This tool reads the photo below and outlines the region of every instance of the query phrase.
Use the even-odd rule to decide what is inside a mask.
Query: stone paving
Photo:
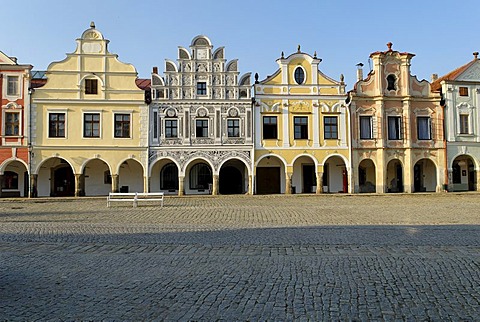
[[[365,195],[334,195],[166,197],[165,207],[143,206],[135,209],[124,204],[107,209],[105,198],[13,200],[0,200],[0,321],[81,321],[85,320],[126,321],[152,320],[157,321],[414,321],[480,321],[480,194],[461,194]]]

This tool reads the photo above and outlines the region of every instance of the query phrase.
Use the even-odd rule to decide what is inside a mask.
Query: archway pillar
[[[412,164],[412,151],[407,149],[405,152],[405,156],[403,164],[403,178],[404,192],[407,193],[412,193],[414,190],[414,164]]]
[[[317,170],[316,177],[316,194],[320,194],[323,193],[323,172],[318,172]]]
[[[186,177],[182,176],[179,176],[178,179],[179,180],[178,183],[178,194],[179,196],[183,196],[184,194],[184,178]]]
[[[143,188],[144,192],[149,192],[149,178],[148,176],[144,176],[143,179],[144,179],[143,182]]]
[[[85,196],[85,176],[82,174],[75,174],[75,197]]]
[[[453,169],[448,169],[447,172],[448,191],[452,192],[454,190],[453,187]]]
[[[476,191],[480,191],[480,170],[477,170],[476,173],[476,179],[475,177],[476,181]]]
[[[293,173],[291,172],[287,172],[286,175],[286,181],[285,190],[285,194],[292,194],[292,177]]]
[[[213,175],[213,180],[212,191],[212,195],[218,195],[219,181],[219,175]]]
[[[37,197],[38,193],[37,191],[37,187],[38,175],[36,174],[31,174],[30,177],[29,197],[29,198],[33,198]]]
[[[117,174],[113,174],[111,175],[112,187],[112,192],[119,192],[119,175]]]
[[[249,195],[253,195],[253,177],[254,176],[250,175],[248,177],[248,187],[247,194]]]

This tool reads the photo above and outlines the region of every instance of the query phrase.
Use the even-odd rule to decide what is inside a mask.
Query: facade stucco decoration
[[[349,114],[345,104],[346,94],[342,76],[338,82],[319,71],[320,58],[299,51],[285,58],[283,54],[277,61],[279,69],[270,76],[254,85],[255,93],[255,183],[256,193],[264,194],[275,193],[303,193],[350,192],[349,129]]]
[[[250,73],[239,76],[238,61],[234,59],[226,62],[224,46],[214,49],[209,37],[199,35],[192,40],[189,50],[179,46],[177,62],[166,60],[163,77],[155,67],[152,76],[152,102],[150,106],[150,127],[149,148],[150,190],[176,194],[215,194],[252,193],[253,157],[253,116],[251,102]]]
[[[480,114],[479,110],[480,98],[480,61],[478,58],[478,52],[474,52],[473,59],[464,65],[441,77],[431,84],[433,91],[442,95],[444,101],[445,117],[445,128],[447,147],[448,189],[451,191],[480,191]]]
[[[119,61],[118,56],[108,51],[108,42],[93,23],[77,41],[76,50],[61,61],[51,63],[45,74],[47,79],[44,85],[36,89],[32,97],[32,184],[33,194],[40,196],[60,196],[105,195],[113,191],[148,192],[148,181],[146,175],[148,156],[148,108],[144,101],[145,93],[136,85],[137,73],[134,66]]]
[[[373,68],[364,79],[360,76],[349,96],[349,108],[351,112],[352,150],[352,167],[355,174],[353,180],[354,192],[401,192],[444,191],[446,179],[446,152],[443,134],[443,121],[444,117],[440,94],[431,92],[430,83],[425,80],[419,81],[410,71],[411,60],[414,54],[392,50],[392,44],[389,42],[387,51],[374,52],[369,56],[373,63]],[[358,75],[364,75],[360,69]]]

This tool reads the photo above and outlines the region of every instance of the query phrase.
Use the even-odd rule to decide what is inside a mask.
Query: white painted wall
[[[112,183],[105,183],[104,176],[105,171],[109,171],[108,165],[104,162],[97,159],[89,161],[85,167],[84,171],[85,179],[85,196],[100,196],[107,195],[112,189]]]
[[[128,161],[120,166],[119,177],[119,190],[123,186],[129,186],[129,192],[144,192],[143,181],[144,183],[143,174],[143,169],[141,165],[137,162],[132,160],[128,160]]]

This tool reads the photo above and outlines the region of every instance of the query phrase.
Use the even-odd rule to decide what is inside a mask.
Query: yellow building
[[[136,85],[137,73],[134,66],[120,62],[115,54],[109,53],[107,48],[108,42],[92,23],[91,28],[87,29],[77,41],[77,47],[74,53],[68,54],[66,59],[50,64],[46,73],[47,82],[41,87],[36,89],[32,99],[32,146],[31,183],[33,196],[58,196],[105,195],[112,191],[148,191],[148,181],[146,175],[148,152],[148,108],[144,101],[144,92]]]
[[[259,82],[256,76],[255,93],[255,190],[256,194],[279,193],[303,193],[350,192],[349,129],[349,115],[345,104],[346,94],[342,74],[340,82],[334,80],[325,75],[318,69],[321,59],[302,52],[299,45],[298,51],[285,58],[283,54],[277,61],[279,68],[274,74]]]

